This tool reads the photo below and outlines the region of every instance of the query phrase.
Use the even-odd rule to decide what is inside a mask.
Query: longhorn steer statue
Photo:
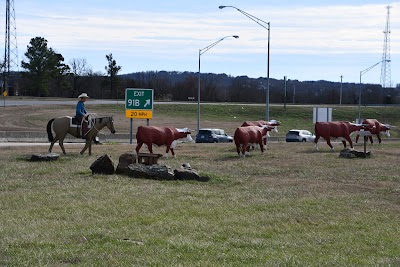
[[[318,149],[318,140],[322,136],[333,151],[334,149],[331,143],[331,137],[336,138],[342,138],[342,142],[345,148],[346,146],[346,139],[349,143],[352,150],[353,148],[353,144],[350,135],[353,131],[358,131],[366,127],[361,124],[356,124],[348,122],[342,121],[336,121],[332,122],[315,122],[315,133],[316,137],[314,141],[317,151]]]
[[[267,126],[260,127],[258,126],[247,126],[245,127],[238,127],[235,132],[234,135],[234,140],[236,147],[237,152],[240,157],[241,153],[244,158],[246,151],[249,152],[249,145],[254,144],[258,144],[260,147],[262,153],[264,152],[264,148],[262,140],[263,138],[271,128]]]
[[[193,141],[190,130],[188,128],[180,129],[175,128],[171,127],[165,127],[143,126],[139,126],[137,132],[136,137],[137,141],[136,152],[138,153],[143,144],[146,144],[148,148],[150,153],[153,153],[152,144],[155,144],[159,146],[166,145],[166,151],[165,155],[167,158],[169,150],[173,154],[171,155],[175,157],[174,149],[177,143],[177,139],[185,139],[190,142]]]
[[[266,122],[268,121],[261,120],[257,120],[259,121],[245,121],[241,126],[241,127],[248,126],[257,126],[261,127],[265,125],[272,126],[279,126],[281,123],[279,121],[273,120]]]
[[[267,121],[261,120],[257,120],[259,121],[245,121],[241,126],[241,127],[252,126],[257,126],[261,127],[265,126],[269,126],[268,128],[269,130],[267,131],[272,131],[278,132],[278,128],[275,126],[278,126],[282,123],[276,120]],[[269,134],[268,133],[264,138],[264,145],[266,145],[267,138],[266,140],[267,135],[269,136]]]
[[[380,145],[381,143],[381,133],[385,134],[386,136],[390,137],[390,133],[389,131],[392,126],[391,126],[388,124],[383,124],[378,121],[379,120],[373,119],[366,119],[362,122],[364,126],[365,125],[368,125],[369,131],[377,136]],[[369,141],[370,139],[371,144],[373,144],[373,141],[372,136],[369,136]],[[358,142],[359,136],[358,134],[356,137],[356,143]]]

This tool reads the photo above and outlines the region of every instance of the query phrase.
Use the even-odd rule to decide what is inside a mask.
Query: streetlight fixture
[[[268,30],[268,39],[267,52],[268,56],[267,63],[267,80],[266,99],[266,121],[269,121],[269,89],[270,85],[269,80],[270,58],[270,22],[267,22],[260,19],[236,7],[232,6],[219,6],[219,9],[222,9],[228,7],[236,9],[238,11],[264,28]]]
[[[390,62],[390,60],[382,60],[373,65],[368,68],[361,71],[360,72],[360,78],[359,95],[358,112],[358,123],[361,123],[361,117],[360,113],[361,109],[361,87],[362,81],[361,83],[362,75],[363,75],[376,66],[383,62]]]
[[[223,40],[229,37],[238,38],[240,37],[236,35],[230,35],[222,38],[213,43],[202,49],[199,49],[199,62],[198,81],[198,103],[197,122],[197,132],[199,132],[200,128],[200,92],[201,66],[201,61],[200,59],[202,54],[203,54],[209,50]]]

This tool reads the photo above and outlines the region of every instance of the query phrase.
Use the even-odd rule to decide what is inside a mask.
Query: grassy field
[[[202,104],[201,109],[201,128],[210,128],[215,127],[225,129],[229,134],[233,135],[235,129],[245,121],[252,120],[261,120],[265,119],[265,105],[227,104],[214,105],[210,104]],[[287,106],[285,110],[283,106],[273,105],[270,108],[270,119],[275,119],[282,122],[277,135],[284,136],[289,129],[306,129],[314,132],[313,115],[313,106]],[[162,105],[155,105],[154,112],[155,119],[151,120],[151,125],[163,125],[181,127],[188,127],[195,130],[197,126],[197,105],[190,105],[186,104],[178,105]],[[377,119],[383,123],[398,126],[390,131],[393,138],[400,138],[400,111],[400,107],[361,107],[361,114],[362,118],[372,118]],[[358,108],[353,106],[333,106],[333,120],[342,121],[355,121],[358,115]],[[91,106],[93,110],[110,114],[124,114],[124,106],[108,105]],[[128,119],[124,118],[119,119],[124,123],[117,126],[124,131],[128,131]],[[134,120],[136,124],[145,124],[145,120]]]
[[[45,131],[47,122],[52,118],[59,116],[72,115],[75,113],[73,106],[63,105],[44,105],[39,108],[36,106],[16,106],[3,108],[0,114],[0,131],[14,131],[22,130]],[[201,104],[201,128],[221,128],[226,130],[229,134],[233,135],[235,129],[245,121],[252,120],[261,120],[265,119],[265,105],[231,104]],[[150,125],[163,126],[184,127],[188,127],[195,130],[197,127],[197,104],[158,104],[154,106],[154,118],[150,121]],[[287,105],[286,111],[282,105],[270,105],[270,119],[280,120],[282,124],[279,128],[278,136],[284,136],[288,130],[295,128],[314,131],[313,120],[313,106],[297,106]],[[400,139],[400,107],[361,107],[361,114],[362,118],[372,118],[377,119],[383,123],[394,125],[399,127],[391,130],[392,137]],[[129,132],[130,128],[130,120],[125,117],[125,109],[124,105],[95,105],[87,102],[87,111],[96,113],[100,116],[106,116],[113,115],[115,119],[115,125],[117,132]],[[358,115],[358,108],[353,106],[332,106],[333,110],[333,120],[355,121]],[[145,125],[147,120],[133,120],[134,130],[140,125]]]
[[[239,159],[232,144],[179,144],[176,150],[177,158],[161,158],[158,162],[176,168],[187,162],[203,175],[211,177],[210,182],[178,181],[160,181],[131,178],[119,175],[92,175],[89,167],[96,158],[106,153],[117,163],[120,154],[132,151],[134,147],[128,144],[106,144],[93,147],[93,156],[79,156],[80,145],[66,146],[67,154],[55,162],[28,162],[25,157],[34,153],[45,153],[48,147],[5,147],[0,149],[0,266],[400,266],[400,176],[399,171],[400,143],[384,141],[382,145],[367,146],[372,153],[371,158],[345,159],[338,157],[341,145],[336,144],[336,152],[332,152],[326,145],[321,145],[321,151],[316,151],[312,143],[270,143],[266,152],[255,151],[248,157]],[[235,125],[236,120],[257,119],[262,108],[253,106],[233,107],[231,111],[210,105],[203,108],[203,119],[209,123]],[[271,117],[293,124],[281,127],[300,128],[302,119],[308,123],[309,113],[294,109],[284,113],[276,109]],[[195,124],[194,116],[180,117],[180,114],[191,114],[192,105],[177,111],[159,105],[164,119],[174,115],[175,122]],[[397,114],[386,114],[387,109],[371,111],[386,116],[387,122],[397,124]],[[101,111],[109,113],[119,112],[120,107],[104,106]],[[345,119],[352,114],[351,110],[337,112]],[[45,119],[35,116],[37,125],[41,125]],[[162,153],[162,148],[156,148],[156,152]],[[61,152],[57,145],[54,152]],[[355,148],[361,150],[361,144]]]

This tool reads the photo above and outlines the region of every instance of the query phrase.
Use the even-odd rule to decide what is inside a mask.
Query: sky
[[[387,64],[387,72],[390,68],[392,84],[400,83],[400,1],[356,0],[300,0],[296,1],[282,0],[218,0],[200,0],[196,1],[178,0],[165,1],[153,0],[79,0],[66,0],[62,1],[46,0],[14,0],[19,61],[23,60],[31,38],[42,37],[48,41],[48,46],[63,55],[67,64],[73,59],[84,59],[94,72],[105,73],[106,55],[112,53],[113,57],[121,68],[120,74],[145,71],[199,71],[199,50],[204,48],[227,36],[238,35],[238,40],[229,36],[200,56],[202,73],[225,73],[232,76],[267,77],[268,61],[268,29],[262,27],[235,9],[231,8],[218,9],[220,5],[233,6],[262,20],[270,23],[270,78],[281,79],[286,75],[289,80],[309,81],[324,80],[336,82],[347,82],[356,83],[360,82],[360,72],[382,60],[387,11],[386,6],[390,5],[390,56],[391,62]],[[381,64],[377,64],[374,68],[362,74],[362,82],[380,84]],[[1,1],[0,13],[4,14],[0,25],[5,25],[5,1]],[[5,37],[5,30],[2,26],[0,34]],[[0,45],[4,47],[4,38],[0,38]]]

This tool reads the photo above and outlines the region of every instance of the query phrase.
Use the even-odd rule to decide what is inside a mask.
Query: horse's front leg
[[[86,150],[89,146],[89,141],[91,144],[91,139],[87,137],[86,142],[84,147],[81,151],[80,154],[82,155]],[[90,154],[91,151],[90,150],[92,149],[89,149],[89,156]]]
[[[88,141],[89,145],[88,143],[89,152],[89,155],[91,155],[92,144],[93,138],[90,138]]]

